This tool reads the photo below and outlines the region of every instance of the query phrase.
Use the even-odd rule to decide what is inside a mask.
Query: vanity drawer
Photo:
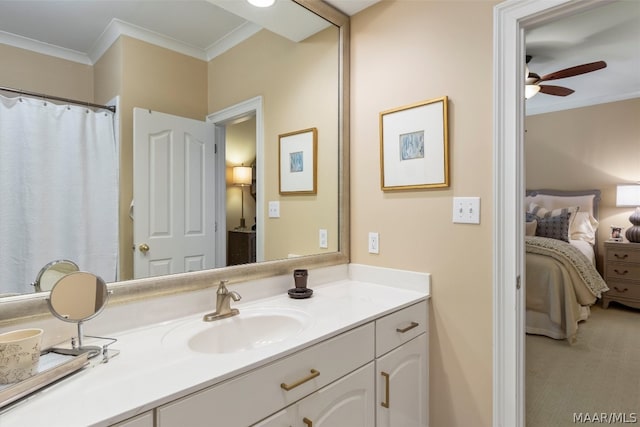
[[[276,412],[292,403],[364,365],[374,359],[374,326],[372,322],[289,356],[248,373],[157,408],[157,426],[162,427],[187,425],[191,427],[204,426],[246,427]]]
[[[388,315],[380,319],[376,320],[376,357],[386,353],[404,343],[427,331],[427,324],[428,308],[426,300],[413,305]]]

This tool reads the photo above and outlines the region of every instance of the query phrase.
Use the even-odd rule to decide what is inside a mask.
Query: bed
[[[572,191],[548,190],[527,190],[525,202],[526,218],[526,333],[542,335],[557,339],[567,339],[570,344],[575,344],[579,322],[586,320],[590,314],[590,306],[594,304],[608,288],[596,268],[598,258],[597,249],[598,205],[600,198],[600,190]]]

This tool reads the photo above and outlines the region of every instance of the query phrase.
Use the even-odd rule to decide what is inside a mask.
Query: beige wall
[[[331,28],[296,44],[267,31],[262,31],[236,47],[211,61],[209,65],[209,112],[215,112],[245,100],[259,96],[263,97],[264,116],[265,168],[264,175],[265,205],[257,207],[265,218],[265,260],[285,258],[290,254],[303,254],[333,252],[337,250],[337,173],[338,133],[336,119],[338,115],[337,59],[338,55],[337,28]],[[278,176],[278,135],[313,127],[318,128],[318,189],[316,195],[280,195]],[[267,218],[268,201],[280,200],[281,218]],[[320,249],[318,245],[318,232],[320,228],[328,229],[329,249]]]
[[[89,102],[93,102],[93,66],[81,64],[17,48],[0,43],[0,86],[20,89],[55,96],[75,99]]]
[[[351,240],[352,262],[432,273],[432,292],[430,326],[430,426],[435,427],[491,426],[492,420],[492,33],[492,9],[496,1],[384,1],[356,15],[352,18],[351,133]],[[448,189],[399,192],[382,192],[380,186],[379,131],[379,111],[439,97],[449,96],[449,120],[451,185]],[[481,196],[481,225],[468,225],[452,223],[452,196]],[[367,253],[367,236],[370,231],[380,232],[380,255]]]
[[[572,190],[581,189],[601,189],[602,195],[599,232],[600,257],[603,253],[602,243],[608,238],[611,224],[626,228],[630,226],[628,218],[633,209],[615,207],[616,184],[640,182],[640,143],[637,138],[640,133],[640,98],[623,101],[564,111],[531,116],[526,118],[525,148],[526,170],[526,184],[528,188],[546,188]]]

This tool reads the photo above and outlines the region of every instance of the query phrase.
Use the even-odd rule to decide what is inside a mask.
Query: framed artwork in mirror
[[[279,135],[279,191],[281,195],[292,194],[316,194],[317,190],[317,128],[310,128]]]
[[[380,113],[380,121],[381,187],[383,191],[439,188],[449,187],[448,132],[448,97],[439,98],[421,102],[384,111]]]

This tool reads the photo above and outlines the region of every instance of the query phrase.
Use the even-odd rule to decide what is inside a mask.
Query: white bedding
[[[587,319],[590,314],[590,306],[595,302],[597,297],[585,291],[580,280],[576,280],[576,275],[572,267],[543,253],[530,253],[529,247],[526,254],[526,333],[543,335],[556,339],[567,339],[571,345],[575,342],[578,329],[578,323]],[[548,210],[576,207],[578,213],[573,212],[568,237],[569,243],[587,258],[590,268],[596,266],[595,235],[599,223],[593,215],[597,200],[595,195],[566,196],[539,194],[533,197],[526,197],[527,210],[537,204]],[[601,286],[605,286],[603,280]]]
[[[595,255],[590,243],[576,240],[569,245],[558,240],[538,237],[527,237],[526,270],[526,333],[543,335],[556,339],[566,339],[571,343],[575,342],[579,322],[587,319],[590,313],[589,307],[594,303],[605,285],[595,269]],[[550,251],[564,251],[567,246],[574,250],[568,252],[569,259],[558,253],[550,253]]]
[[[589,243],[585,241],[581,240],[570,240],[570,244],[580,250],[580,252],[584,254],[595,267],[596,261],[595,252],[593,246]]]

